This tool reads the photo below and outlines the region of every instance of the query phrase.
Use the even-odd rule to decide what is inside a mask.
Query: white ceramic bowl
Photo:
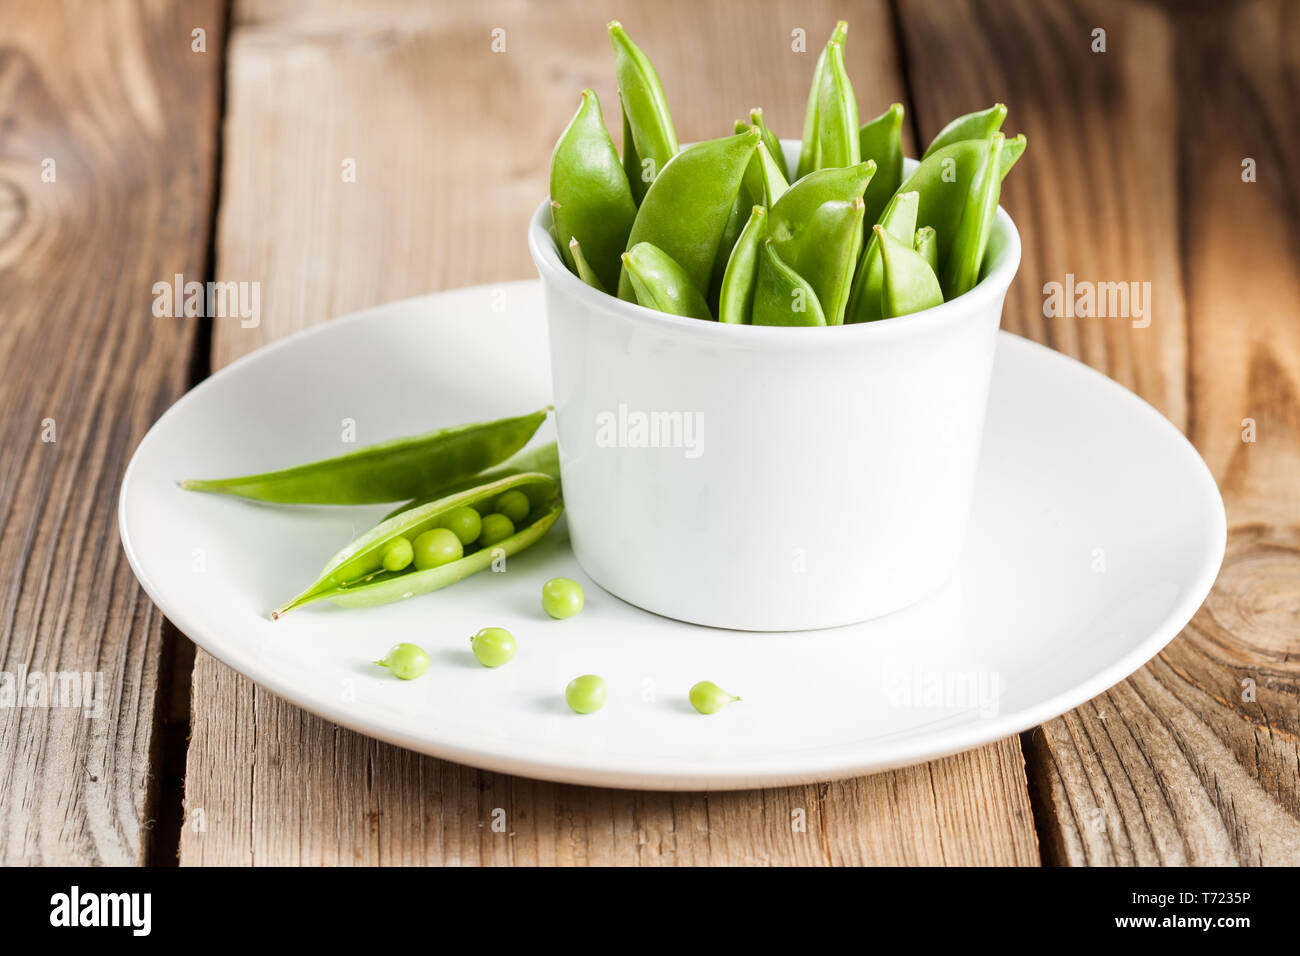
[[[754,631],[811,629],[863,621],[909,606],[940,588],[957,567],[970,508],[1001,309],[1022,254],[1017,229],[1003,210],[997,212],[980,283],[970,292],[931,310],[887,321],[825,328],[733,326],[664,314],[597,292],[568,271],[549,233],[549,202],[542,201],[530,224],[529,243],[545,292],[563,488],[574,553],[584,570],[609,593],[647,610],[686,622]]]

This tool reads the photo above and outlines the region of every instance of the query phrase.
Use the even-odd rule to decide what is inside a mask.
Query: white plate
[[[1000,339],[975,509],[960,577],[934,599],[883,620],[825,631],[755,634],[684,625],[623,604],[587,580],[570,554],[563,522],[534,548],[511,559],[506,573],[486,573],[409,602],[362,611],[311,605],[272,623],[266,612],[311,580],[335,550],[388,509],[275,507],[179,490],[176,480],[260,471],[351,450],[340,436],[353,421],[357,445],[445,425],[521,413],[550,401],[546,335],[536,281],[449,292],[394,304],[320,326],[249,355],[200,384],[164,415],[142,441],[124,477],[119,518],[126,553],[146,592],[175,624],[204,649],[277,695],[339,724],[417,751],[497,771],[583,784],[662,789],[744,788],[839,778],[931,759],[1025,730],[1086,701],[1142,666],[1180,631],[1211,588],[1225,548],[1223,502],[1206,467],[1179,431],[1138,398],[1080,363],[1006,333]],[[484,670],[469,653],[468,636],[485,625],[507,626],[519,640],[519,656],[502,670]],[[555,575],[574,577],[587,589],[587,609],[569,621],[552,621],[540,610],[540,585]],[[371,663],[399,639],[428,646],[435,664],[421,680],[402,683]],[[577,716],[562,701],[566,681],[585,672],[604,675],[610,700],[597,715]],[[689,686],[707,678],[745,698],[713,717],[698,716],[685,699]]]

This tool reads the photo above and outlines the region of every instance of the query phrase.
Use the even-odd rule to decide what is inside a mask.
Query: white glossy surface
[[[1020,241],[1010,218],[999,208],[986,255],[986,277],[969,293],[923,313],[894,320],[824,329],[730,326],[667,315],[597,292],[566,269],[549,234],[550,204],[541,203],[529,227],[530,248],[545,290],[560,455],[573,548],[579,564],[601,587],[642,608],[686,622],[747,630],[799,630],[860,622],[909,606],[944,585],[958,564],[969,513],[996,339],[1004,296],[1020,261]],[[645,447],[656,417],[671,447]]]
[[[271,623],[265,612],[310,579],[336,549],[387,509],[276,508],[178,490],[177,478],[241,473],[339,453],[340,421],[354,418],[361,443],[540,406],[550,398],[540,284],[527,282],[463,290],[400,303],[329,323],[264,349],[211,377],[164,415],[141,443],[124,479],[119,516],[127,556],[152,600],[194,641],[269,690],[341,724],[421,752],[500,771],[586,784],[669,789],[738,788],[841,777],[911,763],[977,745],[1035,725],[1092,697],[1137,668],[1177,634],[1208,591],[1223,553],[1222,504],[1204,464],[1176,430],[1140,400],[1101,375],[1041,347],[1001,334],[969,538],[958,576],[935,597],[877,622],[812,632],[746,633],[683,624],[641,611],[601,591],[577,568],[563,524],[498,575],[488,573],[404,604],[358,611],[312,606]],[[403,684],[370,664],[399,638],[428,646],[435,665],[423,679]],[[520,641],[518,657],[499,671],[480,668],[469,653],[468,636],[490,623],[509,627]],[[555,574],[575,577],[586,587],[587,609],[569,621],[553,622],[540,610],[540,586]],[[562,689],[571,677],[591,671],[607,677],[611,697],[604,711],[580,718],[565,709]],[[690,711],[685,691],[699,679],[712,679],[745,699],[711,718]],[[1094,571],[1101,548],[1106,571]]]

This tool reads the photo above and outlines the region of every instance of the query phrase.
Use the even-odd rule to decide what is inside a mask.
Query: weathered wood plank
[[[101,674],[98,715],[71,707],[0,707],[0,864],[137,864],[147,856],[155,787],[152,772],[159,718],[163,620],[133,579],[118,540],[115,516],[121,477],[131,452],[149,426],[186,387],[197,320],[152,317],[153,283],[180,274],[202,280],[214,181],[224,13],[218,0],[179,5],[124,1],[0,6],[0,409],[0,669],[22,688],[24,671]],[[194,51],[194,29],[204,29],[206,52]]]
[[[900,12],[923,130],[931,131],[950,114],[1001,99],[1012,107],[1008,129],[1029,134],[1030,150],[1007,182],[1006,201],[1026,239],[1022,274],[1009,297],[1004,326],[1080,358],[1131,387],[1183,428],[1209,463],[1224,493],[1230,528],[1228,553],[1215,590],[1182,635],[1152,663],[1103,696],[1028,735],[1031,775],[1046,859],[1066,864],[1147,864],[1300,863],[1300,705],[1300,371],[1300,283],[1295,264],[1299,238],[1295,108],[1286,91],[1297,88],[1300,16],[1294,5],[1266,0],[1227,6],[922,2],[904,0]],[[1137,328],[1129,318],[1045,318],[1041,289],[1069,273],[1081,280],[1151,282],[1151,323]],[[1242,161],[1249,156],[1258,163],[1258,183],[1242,182]],[[1096,28],[1105,29],[1107,52],[1092,52]],[[1258,441],[1243,442],[1245,418],[1255,420]]]
[[[770,4],[758,18],[743,4],[658,3],[652,17],[613,3],[430,5],[315,5],[282,1],[239,5],[231,35],[229,111],[218,250],[218,275],[264,283],[261,329],[217,328],[213,365],[219,366],[271,339],[339,313],[433,289],[532,275],[522,235],[527,218],[546,189],[546,161],[584,86],[598,90],[608,120],[617,115],[605,21],[619,15],[652,54],[667,86],[683,141],[718,135],[751,106],[762,105],[777,129],[798,136],[812,61],[839,11],[825,4]],[[182,863],[654,864],[677,863],[1038,862],[1022,760],[1017,739],[922,767],[824,786],[710,795],[624,792],[561,786],[491,774],[419,756],[343,731],[285,704],[201,653],[196,668]],[[878,2],[853,10],[851,68],[865,115],[903,97],[887,6]],[[806,29],[811,56],[790,52],[793,29]],[[341,163],[354,158],[357,182],[341,182]],[[504,29],[505,53],[491,52],[492,29]],[[494,809],[505,810],[506,833],[490,829]]]

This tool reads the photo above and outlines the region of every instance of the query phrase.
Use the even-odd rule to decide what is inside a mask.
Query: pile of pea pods
[[[679,148],[661,80],[652,64],[617,21],[610,24],[621,108],[623,153],[620,157],[605,126],[596,93],[585,89],[578,111],[556,144],[549,175],[554,238],[569,268],[591,287],[666,313],[726,323],[778,326],[826,326],[890,319],[930,308],[969,291],[979,280],[1004,177],[1026,148],[1025,136],[1007,139],[1000,130],[1007,111],[1002,104],[954,119],[935,136],[912,173],[904,180],[901,132],[904,110],[899,103],[862,125],[843,57],[848,23],[839,22],[818,59],[808,99],[799,159],[792,176],[779,142],[756,108],[727,136]]]

